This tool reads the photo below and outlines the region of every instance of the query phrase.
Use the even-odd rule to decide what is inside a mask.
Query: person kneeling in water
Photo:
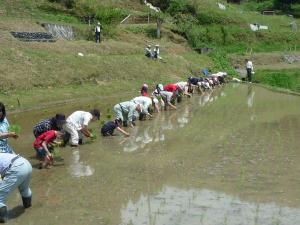
[[[108,121],[105,123],[104,124],[101,129],[102,136],[111,136],[115,135],[113,134],[115,129],[116,129],[120,132],[122,133],[127,137],[131,136],[130,135],[129,133],[120,128],[121,124],[122,124],[122,120],[121,119],[117,119],[114,121]]]

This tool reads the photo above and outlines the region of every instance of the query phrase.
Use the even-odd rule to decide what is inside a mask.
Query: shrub
[[[75,4],[75,0],[49,0],[49,2],[55,2],[59,3],[63,5],[67,8],[69,9],[73,8]]]
[[[169,5],[167,12],[171,14],[173,16],[180,13],[181,14],[190,14],[195,15],[196,13],[196,12],[195,8],[191,5],[189,5],[187,1],[183,0],[172,0]]]
[[[128,14],[123,11],[123,10],[116,8],[102,7],[98,9],[97,9],[95,13],[95,18],[100,21],[104,24],[110,24],[114,23],[119,22]]]

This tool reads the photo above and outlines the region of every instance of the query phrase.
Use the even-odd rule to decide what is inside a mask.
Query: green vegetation
[[[117,95],[127,91],[137,92],[141,84],[146,82],[153,87],[159,82],[163,83],[185,79],[190,74],[199,74],[200,68],[207,68],[212,71],[225,70],[231,75],[237,75],[232,64],[232,58],[237,59],[239,68],[244,68],[244,57],[253,59],[255,67],[262,59],[255,60],[254,53],[265,52],[272,54],[276,51],[284,51],[296,55],[300,45],[300,36],[290,28],[292,18],[284,15],[276,16],[265,16],[251,10],[259,10],[268,7],[272,1],[250,1],[244,2],[240,5],[228,4],[223,1],[211,0],[186,0],[150,1],[155,5],[160,7],[164,11],[160,13],[153,13],[139,0],[105,0],[101,1],[91,0],[39,0],[35,1],[25,0],[5,0],[0,2],[0,11],[1,15],[0,26],[0,55],[2,62],[0,66],[0,98],[4,99],[10,109],[21,109],[60,101],[95,97],[101,95]],[[55,43],[24,43],[12,38],[9,31],[19,31],[40,32],[45,30],[39,25],[44,22],[70,25],[74,28],[76,35],[76,41],[70,41],[59,40]],[[283,64],[279,64],[276,68],[270,69],[257,68],[255,78],[257,82],[275,84],[289,89],[299,91],[299,81],[296,77],[299,66],[284,64],[284,69],[280,68]],[[147,59],[143,54],[144,45],[160,43],[161,53],[165,63]],[[103,28],[103,42],[99,45],[94,44],[94,25],[90,26],[84,22],[87,18],[94,19],[92,23],[100,21]],[[249,23],[256,23],[269,26],[269,30],[250,31]],[[209,55],[201,55],[194,52],[204,47],[214,49]],[[161,29],[162,38],[157,39],[157,17],[163,21]],[[128,23],[119,24],[128,14],[132,15]],[[223,2],[227,10],[220,10],[216,2]],[[292,4],[290,8],[298,8],[298,4]],[[152,22],[146,23],[149,14]],[[273,65],[273,61],[264,63]],[[83,58],[77,54],[82,52]],[[269,54],[266,59],[272,58]],[[287,78],[289,82],[282,81]]]
[[[9,126],[9,132],[14,132],[19,135],[21,132],[21,126],[16,124],[13,124]]]
[[[273,87],[282,88],[291,90],[295,92],[300,92],[300,75],[298,70],[282,70],[274,71],[266,70],[262,70],[255,74],[254,78],[256,82],[263,83]]]

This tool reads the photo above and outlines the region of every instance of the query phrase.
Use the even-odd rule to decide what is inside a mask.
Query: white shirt
[[[184,89],[189,85],[187,84],[189,83],[185,82],[181,81],[183,82],[179,82],[175,84],[182,90],[186,90]]]
[[[252,61],[247,61],[246,66],[247,69],[252,69],[253,71],[253,66]]]
[[[99,25],[95,27],[95,32],[99,32],[100,34],[101,30],[101,27]]]
[[[173,93],[172,92],[164,91],[160,91],[160,95],[166,102],[170,103],[171,100],[173,96]]]
[[[147,113],[148,113],[148,109],[149,107],[152,103],[152,99],[150,97],[142,96],[138,96],[140,97],[136,97],[133,99],[131,100],[134,101],[136,103],[141,105],[143,111]]]
[[[87,126],[89,122],[90,122],[93,117],[93,116],[90,112],[80,111],[76,111],[70,115],[67,119],[67,123],[71,123],[77,130],[80,130],[84,127],[82,126]]]

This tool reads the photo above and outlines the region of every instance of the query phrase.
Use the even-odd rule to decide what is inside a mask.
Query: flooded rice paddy
[[[71,224],[152,225],[223,225],[300,225],[300,116],[300,97],[275,92],[252,85],[230,84],[223,88],[215,90],[212,94],[196,95],[183,101],[176,110],[163,112],[151,120],[139,123],[134,129],[129,129],[132,135],[127,140],[120,136],[103,138],[99,136],[96,141],[76,148],[67,147],[59,150],[63,161],[57,161],[53,168],[41,170],[34,168],[31,186],[33,193],[33,206],[24,213],[19,196],[17,192],[10,197],[8,203],[10,210],[10,224],[47,224],[66,225]],[[75,110],[116,103],[121,99],[108,99],[85,105],[76,104],[34,112],[21,113],[7,116],[11,124],[17,123],[22,126],[22,133],[19,140],[10,142],[18,152],[28,158],[35,168],[38,162],[34,157],[32,127],[36,122],[57,112],[69,113]],[[100,124],[93,124],[93,128],[100,128]],[[103,118],[107,116],[108,112],[102,112]]]

